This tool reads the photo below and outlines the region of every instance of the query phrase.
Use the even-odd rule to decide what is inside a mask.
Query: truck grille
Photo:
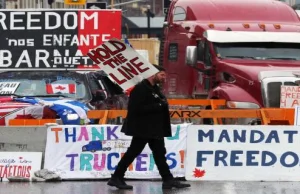
[[[282,85],[289,86],[299,86],[294,82],[297,80],[299,80],[299,77],[298,79],[294,77],[274,77],[270,78],[265,78],[262,82],[262,91],[264,106],[267,107],[272,107],[276,108],[280,107],[280,95],[281,87]]]

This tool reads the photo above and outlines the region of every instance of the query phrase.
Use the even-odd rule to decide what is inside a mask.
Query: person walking
[[[127,116],[123,124],[121,131],[128,136],[132,136],[131,144],[124,155],[119,162],[115,170],[107,184],[111,186],[114,186],[120,189],[133,189],[133,186],[127,185],[124,179],[125,173],[128,167],[143,150],[147,143],[152,151],[155,162],[163,181],[162,186],[163,189],[180,188],[190,187],[190,184],[184,184],[174,179],[173,175],[171,173],[165,157],[166,151],[164,137],[171,137],[172,135],[170,118],[169,113],[169,108],[167,100],[160,90],[158,84],[163,84],[166,79],[166,73],[164,68],[160,66],[154,65],[159,71],[158,73],[140,82],[134,87],[130,93]]]

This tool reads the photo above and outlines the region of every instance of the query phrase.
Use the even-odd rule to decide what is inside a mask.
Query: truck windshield
[[[300,60],[300,44],[296,43],[264,43],[261,42],[257,43],[213,43],[218,57],[223,58],[239,58],[259,60]]]
[[[84,82],[84,75],[79,73],[74,72],[60,71],[47,72],[43,71],[9,71],[5,72],[0,72],[0,95],[32,96],[39,97],[57,97],[59,96],[79,99],[86,99],[89,97],[86,82]]]

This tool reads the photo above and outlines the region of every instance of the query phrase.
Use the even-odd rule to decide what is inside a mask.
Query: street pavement
[[[210,181],[194,182],[186,181],[191,184],[191,188],[182,189],[162,190],[160,181],[127,181],[127,184],[130,184],[134,186],[134,190],[119,190],[113,187],[106,185],[107,181],[65,181],[61,182],[49,182],[27,183],[20,183],[4,182],[0,183],[0,194],[296,194],[300,193],[300,182],[214,182]]]

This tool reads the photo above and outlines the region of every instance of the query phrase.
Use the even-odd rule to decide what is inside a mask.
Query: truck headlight
[[[243,109],[258,109],[261,107],[258,104],[250,102],[243,102],[231,101],[227,101],[226,104],[228,108]]]

